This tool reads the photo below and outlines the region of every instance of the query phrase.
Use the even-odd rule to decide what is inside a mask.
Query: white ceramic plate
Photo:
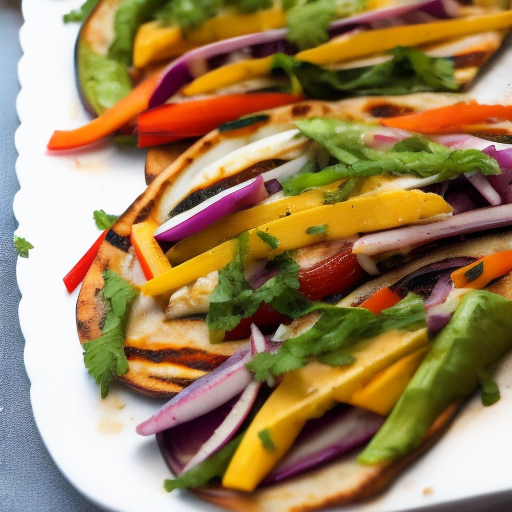
[[[138,396],[123,387],[114,385],[109,397],[102,401],[97,387],[83,366],[81,349],[76,335],[74,313],[77,294],[68,295],[62,281],[63,277],[99,235],[92,219],[93,210],[100,209],[116,214],[121,213],[144,188],[144,152],[131,149],[120,150],[107,143],[97,146],[92,150],[53,155],[47,153],[45,147],[53,130],[81,126],[88,119],[79,102],[74,82],[73,55],[77,26],[62,24],[62,15],[81,5],[81,0],[23,0],[24,25],[20,34],[24,55],[19,66],[19,76],[22,87],[18,100],[18,111],[21,123],[15,139],[19,154],[17,169],[21,190],[15,198],[15,213],[20,225],[17,233],[35,245],[28,259],[20,259],[18,265],[19,286],[23,296],[20,307],[21,326],[26,340],[25,362],[30,379],[33,409],[38,427],[49,451],[61,470],[76,488],[99,506],[120,512],[218,510],[185,492],[165,493],[162,483],[170,474],[159,454],[154,439],[140,437],[135,432],[135,425],[150,416],[162,402]],[[446,435],[428,454],[406,471],[384,495],[363,505],[342,509],[355,512],[408,510],[511,489],[510,462],[512,458],[512,358],[500,368],[497,376],[502,392],[502,400],[492,408],[484,409],[475,398]],[[485,102],[501,98],[512,104],[512,47],[509,40],[509,50],[501,53],[487,74],[473,89],[473,94]]]

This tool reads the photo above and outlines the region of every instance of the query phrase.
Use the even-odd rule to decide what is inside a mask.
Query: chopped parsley
[[[310,329],[295,337],[285,340],[276,353],[264,352],[255,355],[247,367],[255,374],[255,378],[260,381],[266,380],[306,365],[312,356],[324,364],[337,366],[354,363],[354,357],[348,352],[350,346],[357,342],[391,330],[415,330],[425,326],[426,316],[422,299],[416,295],[410,294],[394,306],[377,315],[363,308],[342,308],[318,302],[312,305],[304,314],[318,312],[322,314]]]
[[[259,238],[264,242],[271,247],[272,250],[276,250],[279,245],[279,239],[271,235],[266,232],[259,230],[256,233]]]
[[[88,371],[94,378],[96,382],[100,387],[102,399],[107,396],[112,379],[116,376],[120,376],[128,372],[128,362],[124,353],[125,330],[131,306],[139,293],[133,286],[111,270],[106,270],[103,275],[105,284],[100,294],[108,307],[102,330],[103,334],[99,337],[84,344],[84,363]]]
[[[265,430],[262,430],[257,433],[258,437],[260,440],[264,449],[268,451],[275,451],[277,448],[272,438],[269,430],[267,429],[263,429]]]
[[[118,215],[107,214],[104,210],[95,210],[93,213],[93,217],[95,221],[97,227],[101,230],[109,229],[119,217]]]
[[[310,235],[325,234],[327,231],[327,224],[323,224],[321,225],[317,225],[308,227],[306,230],[306,234]]]
[[[29,251],[35,247],[24,238],[14,235],[13,240],[14,247],[17,253],[20,257],[27,258],[29,257]]]

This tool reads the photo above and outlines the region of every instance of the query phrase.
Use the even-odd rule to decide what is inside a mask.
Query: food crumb
[[[429,486],[429,487],[424,488],[423,493],[423,495],[427,496],[432,495],[434,491],[432,487]]]

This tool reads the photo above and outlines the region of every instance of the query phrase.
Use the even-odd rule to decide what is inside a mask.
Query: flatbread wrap
[[[166,487],[188,487],[205,499],[232,510],[272,511],[313,510],[331,505],[359,501],[381,491],[448,426],[459,404],[480,384],[487,404],[498,398],[487,372],[511,346],[509,333],[511,237],[509,145],[469,135],[420,135],[379,125],[375,108],[383,99],[367,98],[342,102],[305,102],[228,124],[202,138],[155,177],[147,189],[111,228],[81,289],[77,306],[77,325],[86,365],[105,395],[114,377],[145,394],[174,398],[137,429],[142,435],[156,434],[165,458],[178,478]],[[356,426],[378,423],[375,432],[335,458],[272,482],[272,473],[293,451],[306,423],[336,414],[363,415]],[[214,451],[182,439],[195,420],[203,431],[224,423],[204,419],[219,408],[240,409],[238,397],[248,389],[252,397],[238,426],[223,433]],[[425,111],[425,105],[452,106],[452,96],[418,94],[395,98],[389,103],[404,112]],[[320,279],[319,267],[334,267],[339,258],[352,278],[338,288],[341,278]],[[217,368],[223,367],[230,376],[238,359],[236,389],[220,394]],[[447,383],[446,366],[435,363],[449,352],[457,386],[437,386],[444,392],[431,394],[438,378]],[[249,183],[260,185],[241,198],[232,211],[227,203]],[[403,422],[412,401],[417,408],[413,422]],[[391,435],[397,420],[408,427],[398,436]],[[459,331],[469,317],[472,335]],[[196,451],[207,455],[191,467]],[[225,465],[209,465],[216,454]],[[462,356],[458,339],[467,340]],[[363,315],[362,320],[347,320],[352,314]],[[423,374],[435,375],[431,383]]]

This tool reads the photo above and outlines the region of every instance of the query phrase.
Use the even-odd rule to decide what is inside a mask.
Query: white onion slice
[[[491,185],[485,176],[480,173],[476,173],[471,175],[466,175],[467,178],[471,183],[489,203],[493,206],[499,205],[502,201],[500,195],[496,191]]]
[[[512,225],[512,204],[498,206],[479,209],[462,213],[440,221],[427,224],[410,226],[366,235],[357,240],[353,246],[353,252],[357,254],[364,254],[371,256],[389,251],[413,247],[440,239],[489,229]]]
[[[181,472],[187,471],[201,462],[224,446],[233,436],[238,430],[250,411],[256,399],[261,383],[253,380],[248,385],[228,415],[218,428],[214,432],[212,436],[203,444],[199,450],[186,465]]]

